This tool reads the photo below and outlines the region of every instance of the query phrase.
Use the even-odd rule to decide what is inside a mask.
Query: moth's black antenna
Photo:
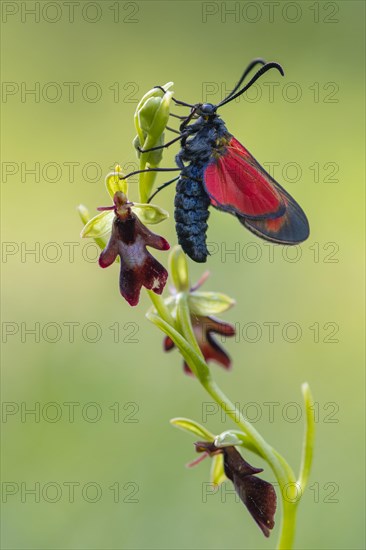
[[[176,99],[173,97],[172,96],[172,101],[177,105],[189,107],[191,108],[196,106]],[[164,92],[164,95],[166,92],[162,86],[158,85],[153,87],[159,89]]]
[[[163,189],[169,185],[173,183],[179,179],[179,176],[163,184],[157,188],[155,192],[151,195],[147,201],[148,205],[154,197]]]
[[[177,171],[181,171],[181,169],[179,168],[160,168],[156,167],[158,168],[151,168],[133,171],[128,174],[123,176],[119,176],[119,180],[123,180],[133,176],[134,175],[142,173],[151,172],[166,172]]]
[[[260,58],[257,58],[252,60],[243,73],[240,79],[228,96],[225,98],[225,102],[227,100],[238,90],[248,74],[257,64],[265,65],[266,63],[264,59]]]
[[[264,74],[270,69],[274,68],[278,70],[283,77],[284,75],[284,71],[280,64],[273,62],[269,62],[262,66],[249,82],[249,83],[236,93],[227,97],[216,106],[218,108],[235,99],[241,95],[247,90]]]

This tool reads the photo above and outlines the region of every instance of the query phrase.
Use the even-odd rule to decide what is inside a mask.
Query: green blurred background
[[[236,298],[238,304],[224,316],[236,324],[240,335],[226,344],[235,364],[231,373],[212,367],[221,386],[298,472],[303,425],[300,385],[308,380],[316,401],[317,437],[312,479],[299,508],[296,548],[364,548],[363,344],[363,272],[364,36],[364,2],[112,2],[100,2],[25,2],[2,2],[2,112],[3,357],[2,544],[4,548],[86,549],[103,548],[273,548],[278,528],[266,541],[244,508],[226,489],[205,497],[205,484],[209,478],[209,461],[190,471],[183,466],[194,457],[193,438],[170,427],[169,418],[188,415],[218,433],[229,427],[194,380],[183,375],[178,353],[163,354],[161,333],[143,317],[150,303],[143,292],[139,308],[129,308],[118,293],[118,265],[103,272],[95,263],[96,249],[79,240],[81,225],[75,209],[80,202],[94,209],[109,202],[103,183],[105,175],[118,160],[128,171],[136,161],[131,143],[134,136],[133,115],[137,100],[152,86],[174,80],[176,96],[189,102],[221,100],[221,90],[231,88],[250,59],[260,56],[282,63],[286,78],[271,72],[244,98],[225,107],[221,112],[231,132],[263,163],[275,162],[275,177],[295,196],[309,216],[312,237],[298,249],[284,250],[263,244],[228,215],[212,211],[208,236],[213,253],[207,265],[212,275],[205,288],[225,292]],[[172,212],[174,189],[170,188],[159,195],[159,204]],[[173,216],[156,230],[175,243]],[[165,154],[164,166],[173,166],[176,146]],[[193,281],[201,275],[203,266],[191,265]],[[268,326],[277,322],[273,343],[269,341]],[[39,324],[39,337],[26,332]],[[260,461],[247,454],[247,459],[259,467]],[[274,480],[267,466],[264,479]],[[38,407],[39,416],[25,413]],[[166,263],[168,254],[155,254]],[[26,492],[39,487],[39,496]],[[138,198],[131,183],[131,199]],[[33,87],[35,95],[23,94]]]

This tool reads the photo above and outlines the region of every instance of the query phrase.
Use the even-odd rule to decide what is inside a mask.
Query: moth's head
[[[197,114],[201,116],[206,117],[215,116],[217,107],[214,105],[210,103],[203,103],[205,104],[200,104],[197,109]]]

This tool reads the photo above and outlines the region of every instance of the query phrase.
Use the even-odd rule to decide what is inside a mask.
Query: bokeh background
[[[169,426],[170,417],[191,416],[217,434],[232,425],[222,418],[198,384],[183,374],[178,353],[163,354],[161,334],[144,317],[150,302],[143,292],[139,308],[129,308],[118,293],[118,265],[103,272],[96,264],[96,247],[78,238],[81,226],[75,206],[86,203],[91,212],[110,201],[104,189],[104,177],[117,161],[128,171],[135,166],[133,113],[138,99],[153,86],[174,80],[176,96],[192,103],[202,100],[218,102],[252,58],[260,56],[282,63],[286,73],[283,79],[275,72],[267,74],[248,95],[221,110],[229,129],[263,163],[274,163],[275,177],[295,196],[309,216],[312,237],[299,248],[288,250],[263,244],[228,215],[212,211],[208,236],[213,251],[207,265],[212,275],[205,287],[235,296],[237,304],[224,318],[237,324],[238,338],[226,341],[234,366],[230,374],[213,365],[216,380],[298,472],[303,426],[300,384],[309,381],[316,401],[317,438],[312,476],[299,510],[296,548],[364,548],[363,335],[363,297],[364,13],[364,2],[129,2],[75,2],[2,2],[2,218],[3,256],[2,321],[3,337],[2,397],[3,549],[273,548],[277,531],[266,541],[242,505],[236,502],[229,485],[213,496],[204,494],[209,475],[209,461],[190,471],[184,465],[194,457],[193,437]],[[172,213],[174,189],[170,188],[159,195],[159,204]],[[173,216],[156,230],[175,243]],[[164,157],[164,166],[174,166],[175,146]],[[191,265],[192,281],[201,275],[203,266]],[[276,323],[274,341],[270,341],[268,323]],[[131,199],[138,198],[131,181]],[[264,478],[274,480],[267,466]],[[164,264],[168,254],[156,253]],[[248,452],[248,460],[260,465]]]

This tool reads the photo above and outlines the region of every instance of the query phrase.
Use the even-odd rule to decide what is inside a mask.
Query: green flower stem
[[[193,330],[189,305],[189,290],[179,279],[179,269],[177,275],[180,288],[176,297],[176,318],[174,318],[167,305],[161,297],[149,290],[148,293],[156,312],[152,309],[147,314],[147,318],[171,338],[202,386],[211,397],[233,421],[247,438],[247,445],[255,453],[261,457],[270,465],[279,485],[282,503],[282,516],[278,546],[278,550],[291,550],[294,541],[297,506],[307,482],[311,465],[314,440],[314,421],[311,408],[312,398],[308,385],[303,385],[303,392],[306,410],[306,425],[299,480],[297,482],[293,471],[283,457],[269,445],[251,424],[246,419],[241,412],[227,397],[212,378],[208,365],[205,361]],[[157,172],[140,172],[139,185],[140,203],[146,203],[150,192],[154,184]],[[148,156],[142,153],[140,157],[140,170],[146,170]],[[141,144],[143,136],[138,124],[137,109],[135,116],[135,122]],[[148,136],[142,149],[148,148]]]
[[[147,173],[146,172],[144,173],[140,173],[139,178],[139,199],[141,203],[146,203],[148,199],[148,197],[146,197],[145,186],[145,177]],[[139,170],[145,170],[146,168],[146,163],[144,159],[144,155],[142,154],[141,153],[139,168]]]
[[[188,292],[181,292],[178,297],[177,304],[177,316],[180,327],[183,334],[186,339],[195,351],[201,358],[203,361],[203,355],[199,346],[196,339],[193,329],[192,325],[190,312],[188,304]]]
[[[257,431],[243,416],[240,411],[226,396],[213,380],[208,380],[206,383],[202,384],[211,397],[248,437],[256,449],[256,453],[262,457],[271,467],[279,484],[282,501],[283,512],[279,538],[278,549],[291,549],[293,544],[296,520],[296,503],[292,498],[288,496],[288,491],[295,490],[297,495],[298,489],[294,473],[283,457],[269,445]]]
[[[140,202],[144,204],[148,201],[152,189],[154,185],[155,180],[157,176],[157,172],[153,171],[149,172],[144,172],[139,175],[139,192]],[[147,154],[141,153],[139,169],[144,171],[147,167],[147,161],[145,160],[148,156],[148,152]],[[147,138],[142,149],[147,148],[147,144],[148,138]]]
[[[160,317],[166,321],[170,325],[175,328],[175,321],[170,312],[167,306],[161,296],[150,290],[146,290],[153,305]]]
[[[296,500],[283,499],[283,504],[285,509],[283,515],[283,522],[281,530],[281,535],[278,548],[283,549],[291,548],[293,543],[296,518],[296,513],[298,505],[306,487],[308,480],[312,463],[315,435],[315,424],[313,412],[313,408],[314,404],[312,395],[308,383],[302,384],[302,390],[306,412],[306,421],[305,432],[303,442],[303,447],[299,478],[296,485],[296,489],[299,494]]]
[[[173,327],[158,315],[150,311],[146,315],[146,317],[171,338],[180,351],[180,352],[187,363],[191,368],[192,371],[201,383],[205,382],[210,376],[210,372],[208,367],[204,360],[199,356],[197,354],[183,336]]]
[[[160,316],[153,314],[148,314],[148,318],[156,324],[162,330],[172,338],[190,367],[197,377],[203,387],[211,397],[233,421],[248,438],[253,447],[253,451],[264,459],[271,467],[279,484],[282,503],[282,517],[278,547],[279,550],[292,549],[295,532],[297,504],[299,500],[299,487],[294,473],[283,457],[269,445],[257,431],[244,417],[241,412],[227,397],[212,378],[207,365],[204,361],[193,331],[188,305],[188,293],[181,292],[178,298],[178,305],[179,331],[173,328],[166,317],[166,313],[157,304],[156,295],[152,296],[152,292],[148,292]],[[308,457],[305,464],[310,465]],[[163,301],[159,296],[158,301]]]
[[[297,504],[289,501],[282,497],[282,504],[283,506],[281,524],[280,529],[280,533],[277,545],[277,550],[291,550],[293,547],[295,535],[296,524],[296,520]]]

